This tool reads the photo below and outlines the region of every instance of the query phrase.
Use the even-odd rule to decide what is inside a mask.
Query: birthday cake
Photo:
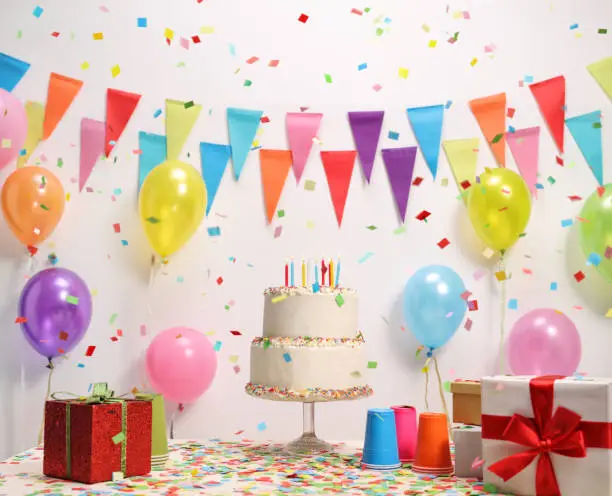
[[[290,286],[269,288],[265,292],[263,336],[255,338],[251,345],[251,380],[246,387],[247,393],[253,396],[280,401],[313,402],[347,400],[370,396],[373,391],[367,384],[365,378],[367,367],[362,348],[364,341],[362,333],[357,331],[358,309],[358,299],[356,291],[350,289],[320,286],[316,283],[312,286]]]

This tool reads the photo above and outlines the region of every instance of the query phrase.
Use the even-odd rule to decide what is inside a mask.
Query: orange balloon
[[[6,180],[1,192],[1,201],[3,214],[11,230],[21,243],[27,246],[36,246],[48,238],[62,217],[65,205],[65,194],[61,183],[57,177],[48,170],[41,167],[29,166],[14,171]]]

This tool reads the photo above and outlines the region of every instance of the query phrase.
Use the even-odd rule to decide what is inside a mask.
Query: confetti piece
[[[598,266],[601,262],[601,257],[599,254],[595,253],[591,253],[588,258],[587,261],[587,265],[589,265]]]
[[[508,279],[507,275],[505,271],[499,271],[495,273],[495,275],[496,279],[500,282],[504,281]]]
[[[169,28],[165,28],[164,33],[164,37],[168,40],[173,40],[174,36],[174,32],[173,30]]]
[[[298,18],[298,21],[305,24],[308,21],[309,17],[308,15],[302,13]]]
[[[422,210],[415,218],[421,221],[425,221],[431,214],[431,213],[425,210]]]
[[[604,28],[599,28],[598,30],[598,34],[607,34],[607,32],[608,30]]]
[[[315,282],[312,287],[313,289],[313,293],[319,293],[320,291],[320,287],[319,283]]]
[[[584,274],[582,271],[579,271],[574,274],[574,276],[575,280],[579,283],[583,280],[584,280],[586,276]]]
[[[237,330],[230,330],[230,333],[235,336],[239,336],[242,335],[241,331]]]
[[[119,314],[115,313],[113,314],[112,314],[109,320],[109,325],[113,325],[115,322]]]
[[[572,30],[578,29],[579,25],[578,23],[573,23],[575,24],[570,25],[569,29]]]
[[[437,40],[430,40],[428,44],[428,47],[431,48],[435,48],[437,45]]]
[[[121,432],[112,437],[112,440],[115,445],[121,443],[125,440],[125,436],[123,432]]]
[[[358,65],[358,71],[362,71],[366,69],[367,69],[368,65],[367,63],[362,63]]]
[[[573,225],[573,220],[571,219],[565,219],[561,221],[561,226],[564,227],[568,227]]]
[[[65,298],[65,300],[66,302],[74,305],[78,305],[79,304],[79,300],[77,297],[69,295],[68,294]]]
[[[98,32],[93,34],[92,36],[94,40],[103,40],[104,36],[102,32]]]
[[[137,27],[142,28],[146,28],[148,24],[147,18],[141,17],[142,18],[137,18]]]
[[[60,331],[59,334],[59,339],[63,341],[67,341],[69,336],[69,334],[68,333],[64,331]]]
[[[282,294],[271,299],[271,302],[274,304],[278,303],[288,298],[288,295],[286,294]]]
[[[508,309],[514,310],[518,309],[518,300],[513,298],[508,300]]]
[[[145,219],[148,222],[152,224],[157,224],[161,221],[160,220],[154,217],[149,217]]]
[[[368,361],[367,364],[367,368],[370,369],[376,369],[378,364],[377,365],[377,361]]]
[[[605,317],[610,318],[612,318],[612,308],[611,308],[606,312]]]
[[[550,290],[552,291],[556,291],[558,288],[558,283],[556,282],[551,282],[550,286]]]
[[[324,77],[326,82],[327,83],[331,84],[332,82],[332,77],[331,75],[326,73],[325,75],[324,73]]]
[[[343,306],[345,301],[344,300],[343,296],[340,293],[336,295],[335,300],[339,308]]]
[[[464,326],[464,327],[467,331],[471,331],[473,323],[473,321],[469,318],[467,318],[465,323]]]
[[[95,352],[96,346],[88,346],[87,350],[86,351],[85,356],[89,357],[93,356],[94,352]]]
[[[442,249],[446,248],[449,244],[450,246],[450,241],[446,238],[444,238],[438,242],[437,245]]]
[[[604,255],[606,259],[612,259],[612,246],[607,246],[606,250]]]
[[[219,352],[221,350],[222,346],[223,343],[220,341],[216,341],[213,347],[216,352]]]
[[[485,461],[478,456],[474,459],[474,460],[471,465],[471,468],[474,470],[484,465]]]
[[[477,311],[479,307],[478,308],[478,304],[477,300],[470,300],[472,301],[468,301],[468,307],[469,311]]]
[[[41,18],[39,17],[43,14],[44,10],[42,7],[38,6],[36,6],[33,11],[32,14],[37,18]]]
[[[120,67],[118,64],[111,68],[111,73],[113,78],[117,77],[120,73],[121,72]]]
[[[115,223],[114,225],[113,223],[113,228],[115,233],[119,233],[121,232],[121,228],[119,223]]]
[[[362,257],[358,259],[358,264],[360,264],[364,263],[371,258],[374,254],[373,252],[366,252]]]
[[[282,232],[282,226],[276,226],[274,230],[274,238],[277,238],[281,236]]]
[[[379,92],[382,88],[383,87],[379,84],[374,84],[372,87],[372,88],[375,92]]]
[[[221,231],[220,227],[216,226],[214,227],[209,227],[207,228],[207,232],[210,237],[216,237],[221,235]]]
[[[470,63],[471,66],[473,67],[477,64],[478,60],[477,58],[473,58]]]
[[[305,180],[304,185],[304,189],[307,191],[314,191],[316,186],[316,182],[312,180]]]
[[[28,322],[26,317],[18,317],[15,319],[15,323],[19,323],[19,324]]]
[[[398,132],[393,131],[389,131],[388,134],[388,138],[392,140],[398,140],[400,135],[399,134]]]
[[[417,177],[413,180],[412,185],[414,186],[418,186],[423,182],[423,178],[421,177]]]
[[[278,210],[277,214],[279,218],[283,218],[285,215],[285,211],[283,210]]]
[[[146,336],[147,334],[147,326],[143,324],[141,324],[140,327],[140,335],[142,336]]]
[[[260,422],[257,426],[258,431],[263,431],[267,429],[267,425],[266,422]]]
[[[292,362],[292,359],[290,353],[287,352],[283,354],[283,358],[287,364]]]
[[[398,70],[398,75],[400,78],[407,79],[409,74],[409,72],[408,68],[400,67]]]

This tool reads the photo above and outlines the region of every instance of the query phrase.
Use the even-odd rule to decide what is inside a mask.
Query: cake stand
[[[315,433],[315,402],[302,402],[303,410],[303,432],[301,436],[288,444],[285,449],[290,453],[305,454],[332,451],[332,445],[318,438]]]

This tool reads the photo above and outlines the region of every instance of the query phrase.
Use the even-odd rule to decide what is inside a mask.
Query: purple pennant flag
[[[412,147],[408,147],[382,150],[382,157],[386,167],[388,176],[400,215],[402,222],[404,222],[405,218],[409,193],[411,185],[417,150],[416,146]]]
[[[360,160],[364,174],[368,183],[370,182],[375,156],[381,131],[384,115],[384,111],[365,111],[361,112],[349,112],[348,115],[356,147]]]

